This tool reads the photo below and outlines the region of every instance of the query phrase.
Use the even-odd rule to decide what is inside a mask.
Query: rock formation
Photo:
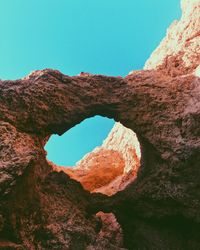
[[[180,21],[176,21],[169,29],[166,37],[147,62],[144,70],[131,72],[126,78],[84,74],[72,77],[67,76],[57,71],[48,69],[34,72],[23,79],[14,81],[0,81],[0,222],[0,249],[9,249],[120,249],[124,248],[131,249],[200,249],[200,188],[199,184],[200,172],[199,164],[200,160],[200,91],[199,66],[200,23],[199,18],[200,0],[182,0],[183,15]],[[121,191],[109,196],[98,193],[91,193],[83,188],[79,182],[72,179],[63,171],[58,172],[47,162],[44,146],[50,135],[56,133],[60,135],[83,120],[94,115],[100,115],[113,118],[136,133],[141,146],[141,159],[140,166],[136,179]],[[109,221],[117,218],[115,235],[109,231]],[[101,214],[95,215],[99,212],[110,213],[116,215],[108,221]],[[124,169],[129,169],[128,158],[124,161],[123,155]],[[106,142],[98,153],[107,149]],[[114,145],[110,150],[116,151]]]
[[[95,148],[92,152],[87,154],[82,160],[77,163],[76,167],[60,167],[50,163],[53,167],[53,169],[59,172],[62,171],[68,174],[72,178],[80,182],[86,190],[93,192],[102,193],[110,196],[125,188],[129,184],[137,177],[137,172],[140,165],[140,156],[141,158],[140,146],[136,134],[131,130],[126,128],[119,123],[116,123],[101,147]],[[102,228],[99,234],[101,238],[105,238],[113,242],[116,246],[116,241],[119,247],[123,245],[122,229],[116,221],[114,214],[100,212],[96,214],[102,220]]]
[[[181,0],[182,14],[181,21],[174,21],[167,31],[167,34],[158,47],[152,54],[150,58],[146,61],[145,69],[158,69],[163,70],[167,74],[174,76],[189,74],[192,74],[199,65],[199,56],[200,46],[199,39],[200,33],[199,26],[200,22],[199,7],[199,0]]]
[[[131,130],[126,128],[119,123],[116,123],[106,139],[101,146],[96,148],[90,153],[86,155],[77,163],[76,167],[71,168],[54,166],[54,169],[58,171],[63,171],[69,175],[72,178],[78,181],[82,184],[85,189],[91,192],[99,192],[110,196],[123,189],[137,177],[137,172],[140,165],[140,156],[141,158],[140,146],[136,134]]]

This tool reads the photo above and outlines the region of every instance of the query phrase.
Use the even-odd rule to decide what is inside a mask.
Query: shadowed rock
[[[200,2],[184,0],[182,4],[183,8],[183,15],[180,21],[171,27],[167,36],[146,64],[145,70],[134,71],[125,78],[85,74],[79,76],[69,77],[57,71],[48,69],[34,72],[21,80],[0,82],[0,239],[0,248],[5,249],[119,249],[122,247],[101,236],[101,222],[94,214],[100,211],[114,213],[123,230],[124,242],[125,247],[129,249],[200,249],[200,188],[199,184],[200,172],[200,81],[196,69],[199,64],[199,12]],[[46,141],[52,133],[56,133],[60,135],[83,120],[94,115],[100,115],[113,118],[136,133],[141,146],[141,164],[136,180],[123,190],[110,197],[100,194],[91,194],[82,187],[80,183],[71,179],[63,172],[56,172],[46,160],[46,153],[43,148]]]

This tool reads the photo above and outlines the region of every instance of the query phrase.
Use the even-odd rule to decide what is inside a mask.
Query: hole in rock
[[[135,180],[140,164],[141,153],[140,149],[140,145],[136,135],[132,130],[125,127],[120,123],[110,119],[99,116],[96,116],[85,120],[68,131],[61,136],[56,135],[52,135],[45,146],[47,153],[47,158],[55,171],[63,171],[72,178],[80,182],[85,189],[91,192],[99,192],[110,196],[121,190],[123,190],[127,185]]]
[[[83,158],[83,156],[92,151],[96,147],[101,145],[103,141],[108,135],[108,134],[114,125],[114,120],[100,116],[96,116],[91,118],[86,119],[72,128],[66,132],[62,136],[56,135],[52,135],[45,146],[47,153],[47,158],[51,161],[57,165],[62,166],[71,166],[71,167],[75,166],[78,161]]]

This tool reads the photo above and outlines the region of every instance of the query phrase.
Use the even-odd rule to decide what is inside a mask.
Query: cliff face
[[[145,69],[157,69],[161,70],[167,74],[174,76],[189,74],[192,74],[199,65],[200,38],[199,23],[200,25],[199,4],[199,0],[181,0],[182,14],[181,21],[174,21],[167,31],[167,34],[158,47],[152,54],[147,62],[146,61]]]
[[[70,77],[53,70],[35,71],[24,79],[13,81],[0,81],[0,224],[0,249],[120,249],[124,246],[129,249],[200,249],[200,189],[199,182],[200,170],[199,166],[200,158],[200,80],[198,76],[199,68],[199,36],[200,24],[199,20],[200,0],[189,1],[182,1],[183,15],[180,21],[171,26],[166,37],[147,62],[145,70],[135,71],[125,78],[86,74]],[[44,144],[51,134],[56,133],[60,135],[83,120],[94,115],[100,115],[113,118],[136,133],[141,145],[141,159],[137,177],[134,181],[119,192],[115,193],[117,185],[113,185],[115,194],[111,196],[89,192],[82,187],[80,183],[47,162]],[[133,161],[132,154],[125,150],[123,143],[118,145],[118,140],[124,132],[119,132],[121,125],[115,125],[120,127],[103,143],[101,148],[93,152],[79,163],[76,171],[86,171],[84,162],[87,158],[88,171],[94,167],[102,172],[102,164],[97,164],[96,159],[104,154],[109,162],[104,164],[115,180],[120,176],[129,172]],[[93,175],[87,189],[106,193],[113,188],[109,181],[97,187]],[[112,214],[109,220],[102,214],[94,215],[100,211],[107,213],[113,213],[117,217],[118,225]],[[114,222],[116,230],[110,231],[110,221]],[[114,161],[110,154],[111,150],[118,161]]]
[[[76,167],[72,168],[63,168],[57,167],[57,171],[61,170],[70,175],[70,177],[78,181],[82,184],[85,189],[91,192],[97,192],[105,194],[110,196],[123,189],[135,179],[140,165],[140,156],[141,158],[140,146],[136,134],[131,130],[126,128],[119,123],[116,123],[106,139],[103,143],[101,147],[95,148],[92,152],[88,154],[81,160],[77,163]]]

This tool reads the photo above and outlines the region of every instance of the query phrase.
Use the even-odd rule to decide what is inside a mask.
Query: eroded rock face
[[[76,167],[70,168],[64,167],[54,167],[58,171],[63,171],[68,174],[72,178],[80,182],[87,191],[93,192],[102,193],[110,196],[125,188],[129,184],[137,177],[137,173],[140,165],[140,160],[141,154],[140,145],[137,138],[136,134],[131,130],[126,128],[119,123],[116,123],[106,139],[101,146],[96,148],[90,153],[86,155],[77,163]]]
[[[146,61],[145,69],[158,69],[163,70],[163,73],[173,76],[188,74],[192,74],[199,65],[200,58],[199,54],[200,48],[200,33],[199,26],[200,22],[199,7],[199,0],[181,0],[182,13],[183,13],[180,21],[174,21],[167,31],[167,34],[158,47],[152,54],[150,58]]]
[[[37,71],[23,79],[15,81],[0,81],[0,189],[0,248],[5,249],[120,249],[123,245],[129,249],[200,249],[200,191],[199,182],[200,170],[199,166],[200,158],[200,80],[195,70],[199,64],[199,15],[200,1],[185,1],[181,2],[184,9],[182,18],[177,24],[171,27],[170,32],[146,64],[146,70],[136,71],[124,78],[85,74],[73,77],[66,76],[57,71],[51,70]],[[110,197],[102,194],[91,193],[83,189],[80,183],[72,179],[64,172],[58,172],[47,162],[44,149],[44,143],[52,133],[62,134],[70,128],[84,119],[94,115],[101,115],[113,118],[132,130],[137,134],[142,150],[141,164],[136,180],[123,190]],[[114,213],[123,231],[124,243],[120,246],[115,244],[107,238],[102,236],[103,227],[100,220],[94,215],[99,211]]]

